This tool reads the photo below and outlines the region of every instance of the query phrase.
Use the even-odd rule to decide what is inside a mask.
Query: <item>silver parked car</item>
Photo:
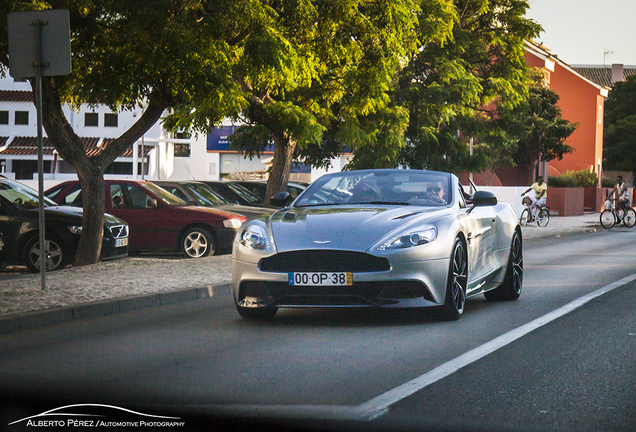
[[[517,217],[509,204],[499,202],[491,192],[478,191],[472,196],[466,194],[457,177],[449,173],[414,170],[391,169],[351,171],[325,175],[314,182],[288,206],[271,215],[247,221],[240,228],[233,246],[232,264],[234,297],[238,313],[245,318],[272,318],[279,307],[436,307],[445,319],[458,319],[463,313],[467,297],[483,294],[489,299],[515,300],[521,295],[523,275],[522,237]],[[288,198],[288,192],[282,192],[273,197],[283,203]]]

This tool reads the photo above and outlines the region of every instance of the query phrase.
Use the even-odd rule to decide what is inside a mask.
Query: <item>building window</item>
[[[176,143],[175,145],[174,143],[174,156],[177,157],[189,157],[190,155],[190,146],[191,145],[187,144]]]
[[[185,132],[181,131],[183,132],[175,132],[174,134],[174,138],[179,139],[190,139],[191,136],[189,132]]]
[[[8,125],[9,123],[9,112],[7,111],[0,111],[0,124],[4,125]]]
[[[118,115],[114,113],[106,113],[104,116],[104,126],[107,127],[118,127]]]
[[[29,123],[29,112],[27,111],[16,111],[15,114],[15,125],[28,125]]]
[[[98,125],[98,114],[96,113],[85,113],[85,126],[88,127],[97,127]]]

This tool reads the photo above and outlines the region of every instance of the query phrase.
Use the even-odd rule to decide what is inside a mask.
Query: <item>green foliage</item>
[[[561,109],[557,106],[559,98],[554,91],[542,84],[542,76],[534,74],[533,78],[536,82],[529,87],[528,98],[512,109],[507,109],[505,105],[499,105],[500,111],[499,123],[509,136],[517,140],[517,149],[512,157],[516,164],[527,167],[530,174],[537,161],[550,161],[556,159],[562,159],[565,154],[571,153],[575,150],[564,142],[574,132],[578,125],[562,118]]]
[[[605,103],[604,144],[604,169],[609,170],[636,172],[636,128],[636,76],[630,76],[623,82],[616,82]]]
[[[488,163],[486,159],[497,164],[490,156],[481,161],[470,158],[466,136],[475,138],[485,146],[494,150],[496,143],[508,149],[514,142],[514,137],[504,139],[495,120],[495,107],[492,103],[497,100],[500,107],[510,110],[525,99],[528,91],[528,81],[524,53],[524,41],[538,35],[541,28],[537,23],[524,17],[528,4],[520,0],[458,0],[445,18],[452,24],[451,36],[440,41],[424,41],[420,50],[399,75],[399,88],[394,99],[409,109],[410,121],[406,134],[406,143],[401,163],[412,168],[448,169],[453,170],[478,169]],[[477,121],[483,123],[478,132],[474,126]]]
[[[603,178],[602,181],[601,187],[606,188],[613,188],[616,184],[616,180],[612,178]]]
[[[595,187],[598,183],[598,177],[596,173],[588,170],[582,170],[577,172],[570,170],[564,173],[560,176],[550,176],[548,180],[549,186],[556,187]]]
[[[577,181],[574,177],[566,175],[562,175],[560,176],[550,176],[548,180],[548,187],[577,187]]]

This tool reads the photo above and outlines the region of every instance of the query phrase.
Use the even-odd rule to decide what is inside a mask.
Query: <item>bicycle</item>
[[[615,204],[611,199],[607,199],[605,206],[606,208],[601,212],[600,219],[601,226],[606,229],[610,229],[615,226],[623,222],[624,225],[629,228],[633,227],[636,223],[636,212],[632,207],[627,207],[625,210],[621,208],[617,209]]]
[[[528,197],[524,197],[522,202],[526,208],[522,211],[520,218],[520,225],[525,226],[529,223],[535,222],[536,220],[538,226],[544,227],[548,225],[550,217],[549,206],[540,206],[536,218],[532,213],[530,207],[532,200]]]

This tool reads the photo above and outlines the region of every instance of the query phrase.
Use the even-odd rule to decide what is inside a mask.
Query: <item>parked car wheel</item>
[[[66,266],[68,257],[65,246],[61,240],[50,238],[45,241],[46,246],[45,251],[46,267],[47,271],[52,271],[64,268]],[[38,236],[34,236],[26,243],[23,252],[23,258],[26,265],[30,271],[36,273],[40,271],[40,262],[41,250]]]
[[[522,290],[523,278],[523,261],[522,242],[521,237],[517,231],[513,236],[506,275],[503,284],[496,289],[483,293],[487,300],[515,300],[519,298]]]
[[[184,233],[181,244],[182,246],[182,251],[185,257],[190,258],[199,258],[215,254],[216,252],[216,245],[214,237],[208,230],[198,227],[190,229]]]
[[[466,298],[467,281],[468,271],[467,253],[463,242],[459,237],[455,241],[451,258],[446,293],[445,302],[440,311],[443,319],[450,320],[455,320],[459,319],[464,310]]]

